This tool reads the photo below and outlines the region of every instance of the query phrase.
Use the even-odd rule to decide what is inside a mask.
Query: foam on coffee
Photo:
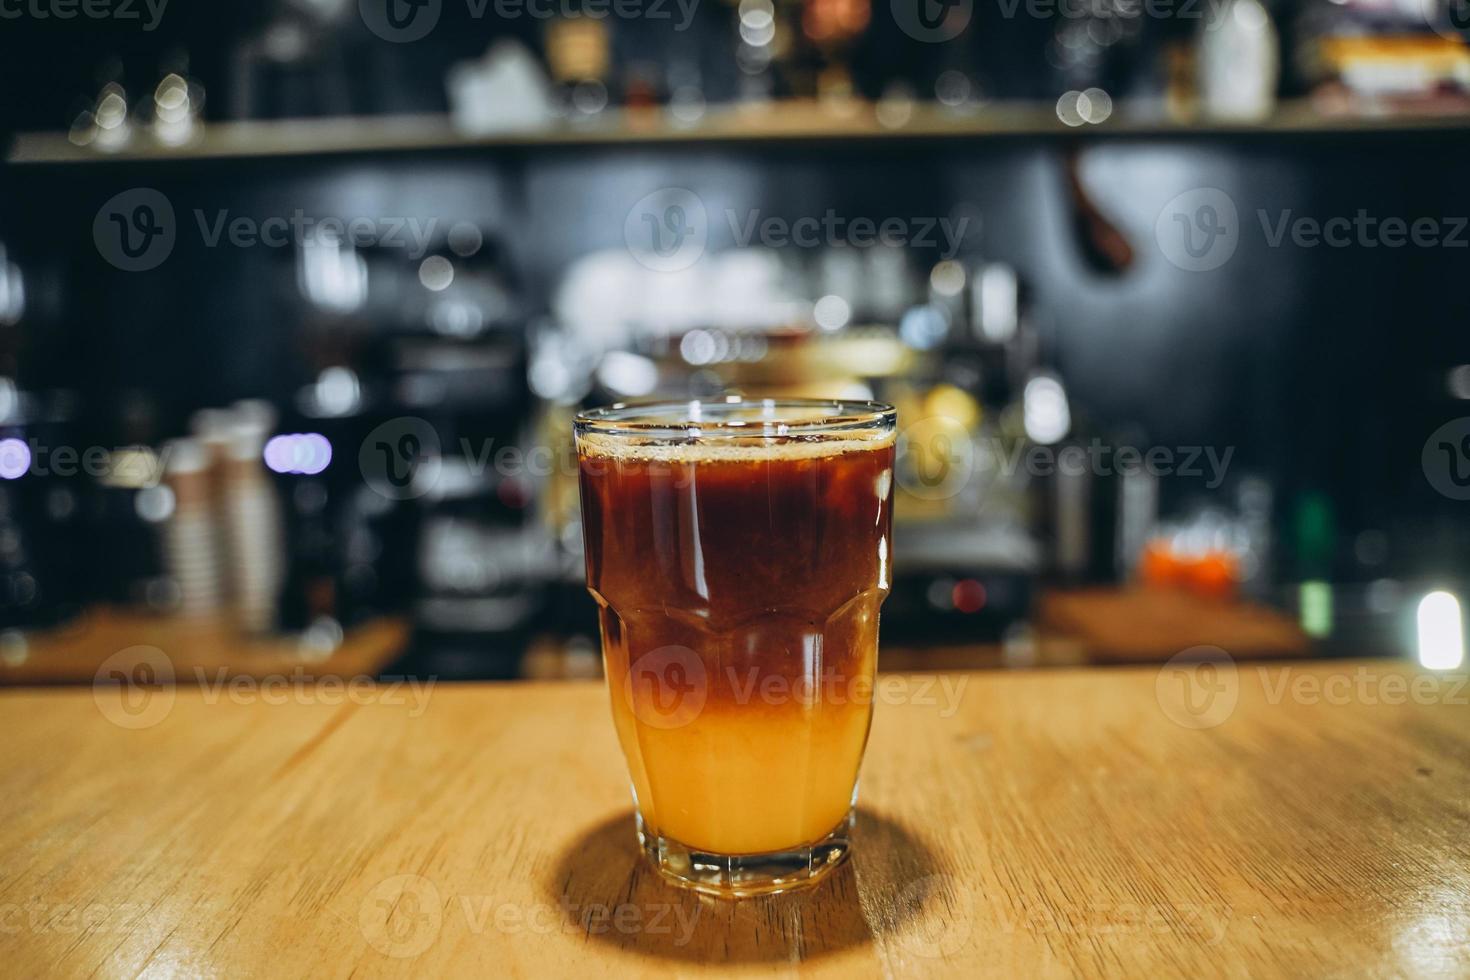
[[[875,428],[844,431],[839,433],[775,436],[723,434],[731,431],[722,427],[722,434],[714,438],[693,438],[684,442],[671,442],[668,437],[641,437],[635,434],[615,435],[600,433],[582,433],[578,439],[579,452],[585,456],[627,461],[651,461],[677,463],[788,461],[834,457],[849,453],[877,451],[893,444],[896,435],[893,431]]]

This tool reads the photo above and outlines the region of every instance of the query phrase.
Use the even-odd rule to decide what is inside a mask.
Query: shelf
[[[72,144],[62,132],[18,133],[7,159],[12,164],[58,164],[219,159],[446,150],[466,148],[525,148],[638,144],[750,142],[755,143],[1011,137],[1164,137],[1201,135],[1394,133],[1413,132],[1470,132],[1470,113],[1367,115],[1324,115],[1305,102],[1285,103],[1272,118],[1258,122],[1199,121],[1189,122],[1130,118],[1124,113],[1102,124],[1072,128],[1063,124],[1049,105],[1034,103],[994,103],[969,112],[916,103],[901,124],[882,124],[872,104],[853,102],[840,109],[809,101],[713,109],[694,124],[679,124],[660,110],[612,111],[584,124],[561,123],[544,129],[473,136],[457,131],[448,115],[421,115],[249,121],[207,124],[196,142],[182,147],[162,146],[140,131],[130,146],[114,153]]]

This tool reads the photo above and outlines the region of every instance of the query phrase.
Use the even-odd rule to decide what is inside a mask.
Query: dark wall
[[[290,249],[204,247],[194,214],[290,214],[392,216],[478,223],[502,241],[538,309],[570,260],[598,248],[622,248],[624,221],[636,200],[662,186],[698,192],[712,216],[710,250],[731,245],[725,210],[797,217],[833,210],[851,217],[979,216],[966,241],[968,253],[1015,264],[1034,297],[1033,314],[1082,411],[1102,430],[1139,432],[1154,444],[1235,446],[1237,464],[1268,473],[1282,489],[1319,488],[1332,493],[1348,528],[1397,518],[1433,521],[1453,504],[1430,492],[1417,465],[1425,436],[1459,411],[1443,388],[1447,368],[1470,361],[1465,275],[1470,248],[1272,247],[1259,217],[1355,215],[1451,218],[1470,214],[1470,192],[1454,175],[1470,141],[1446,134],[1273,135],[1098,141],[1082,148],[1077,169],[1093,201],[1133,245],[1132,267],[1113,276],[1091,266],[1077,237],[1061,142],[1014,140],[767,145],[683,145],[472,151],[360,157],[6,168],[0,175],[0,238],[25,271],[33,300],[23,327],[23,386],[77,385],[102,415],[117,389],[140,386],[159,391],[178,426],[189,410],[247,395],[283,397],[312,372],[298,342],[305,318]],[[179,241],[167,263],[151,272],[121,273],[100,260],[90,237],[96,209],[115,192],[153,186],[171,198],[179,220]],[[1179,269],[1160,251],[1153,228],[1162,208],[1179,193],[1217,187],[1235,200],[1240,220],[1238,247],[1228,263],[1207,273]]]

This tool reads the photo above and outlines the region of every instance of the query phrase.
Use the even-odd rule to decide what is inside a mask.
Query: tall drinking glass
[[[880,605],[889,593],[895,411],[872,402],[730,399],[624,406],[589,411],[575,420],[588,586],[599,607],[604,658],[615,726],[630,771],[640,844],[655,868],[679,884],[716,895],[739,896],[780,891],[815,882],[847,856],[857,777],[871,721]]]

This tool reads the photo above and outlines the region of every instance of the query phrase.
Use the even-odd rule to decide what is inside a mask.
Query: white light
[[[993,263],[984,267],[979,277],[979,317],[982,335],[989,341],[999,343],[1007,342],[1013,338],[1019,326],[1018,294],[1019,288],[1016,271],[1005,264]]]
[[[1452,397],[1462,400],[1470,400],[1470,364],[1465,365],[1459,365],[1449,371],[1447,378],[1447,388]]]
[[[135,498],[135,510],[140,518],[150,523],[159,523],[169,518],[174,513],[176,501],[175,495],[169,486],[160,484],[140,490]]]
[[[935,88],[937,101],[950,108],[959,107],[970,100],[972,92],[971,80],[961,72],[956,70],[948,70],[941,73],[936,80]]]
[[[715,339],[708,331],[696,329],[688,333],[681,339],[680,346],[681,354],[686,362],[692,365],[702,365],[710,363],[715,359],[717,352]]]
[[[317,406],[324,414],[337,416],[349,414],[357,408],[360,401],[360,385],[357,375],[349,368],[334,365],[323,370],[317,380],[314,393]]]
[[[930,285],[934,292],[946,297],[955,297],[964,289],[966,282],[966,274],[964,266],[959,262],[952,260],[945,260],[936,264],[931,271],[930,278]]]
[[[1074,127],[1082,125],[1084,121],[1079,102],[1085,97],[1081,92],[1074,90],[1069,90],[1060,97],[1056,105],[1056,112],[1059,119],[1067,126]]]
[[[941,309],[930,305],[920,305],[911,308],[902,315],[899,328],[900,339],[909,346],[919,350],[929,350],[941,344],[948,334],[949,322]]]
[[[747,9],[743,10],[740,15],[740,23],[754,29],[763,29],[772,24],[774,20],[772,10],[768,7],[763,7],[756,5],[752,5]]]
[[[1259,32],[1267,26],[1268,16],[1264,8],[1259,3],[1249,2],[1233,4],[1233,17],[1239,26],[1251,32]]]
[[[1025,431],[1032,440],[1041,445],[1048,445],[1060,441],[1070,429],[1070,412],[1065,390],[1057,379],[1045,375],[1034,377],[1027,382],[1023,394],[1023,418]]]
[[[1078,113],[1087,123],[1098,124],[1104,122],[1111,114],[1113,106],[1111,98],[1106,91],[1094,87],[1084,91],[1079,98],[1077,104]]]
[[[775,34],[775,26],[773,20],[768,19],[758,24],[742,18],[739,28],[739,33],[743,41],[753,47],[764,47],[773,41]]]
[[[1417,610],[1418,658],[1423,667],[1435,670],[1452,670],[1460,667],[1464,658],[1464,639],[1460,604],[1454,595],[1444,591],[1435,591],[1426,595],[1420,600]]]
[[[453,267],[449,260],[441,256],[431,256],[423,260],[419,268],[418,275],[421,282],[426,288],[432,291],[441,291],[445,289],[452,283],[454,276]]]
[[[304,294],[317,305],[336,312],[349,313],[361,306],[367,296],[367,265],[350,243],[329,236],[317,234],[302,243],[299,261],[299,280]]]
[[[612,351],[605,354],[597,370],[598,378],[604,386],[619,394],[634,397],[642,397],[654,391],[658,382],[658,369],[653,361],[640,355],[622,351]]]
[[[851,315],[851,308],[847,301],[840,296],[829,294],[818,299],[814,305],[813,314],[815,320],[820,329],[830,332],[839,330],[849,322]]]
[[[123,125],[126,120],[127,112],[127,106],[125,98],[118,90],[108,90],[100,100],[95,111],[95,116],[98,126],[105,130],[117,129]]]

